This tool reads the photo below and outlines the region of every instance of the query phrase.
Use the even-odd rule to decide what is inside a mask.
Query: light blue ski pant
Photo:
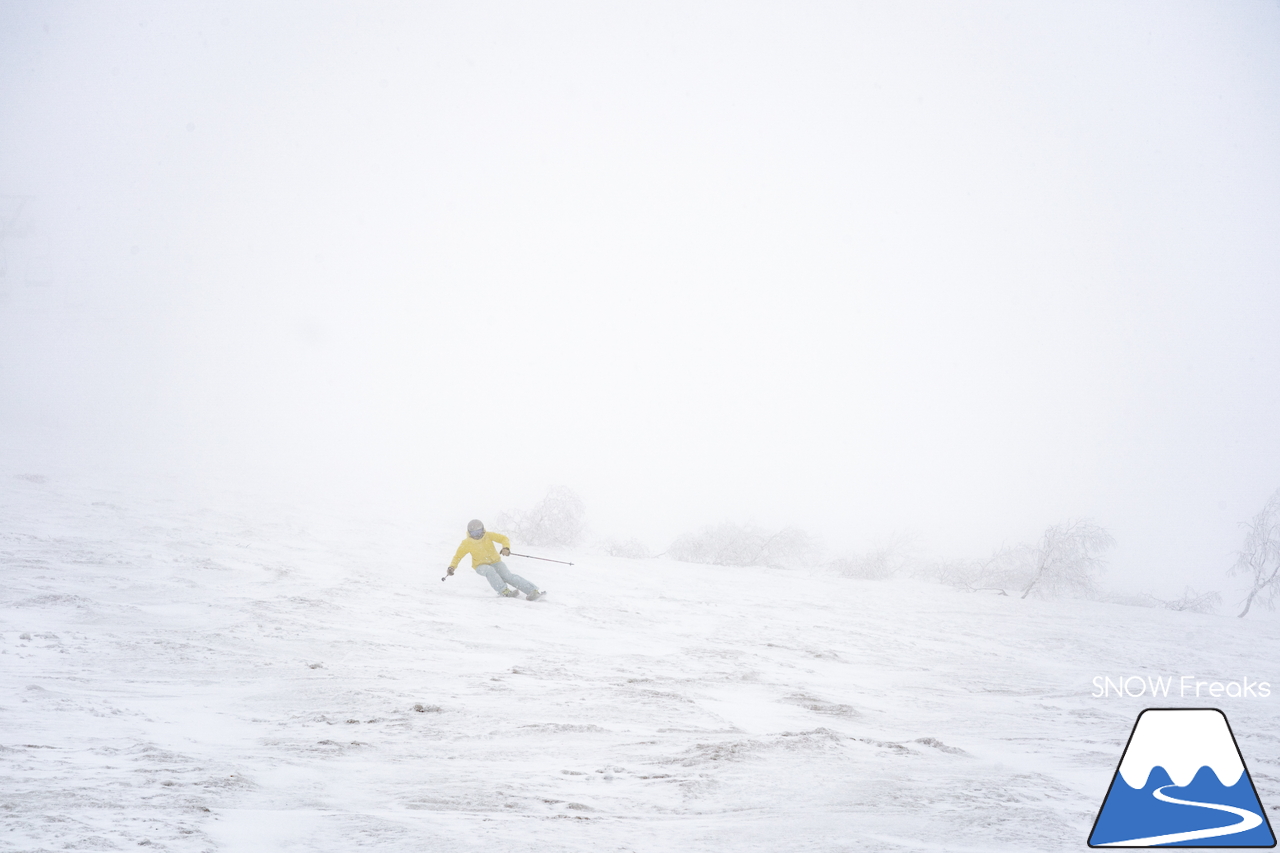
[[[522,577],[511,572],[501,560],[494,563],[476,566],[475,570],[487,579],[493,588],[500,593],[505,589],[508,583],[527,595],[538,590],[537,587]]]

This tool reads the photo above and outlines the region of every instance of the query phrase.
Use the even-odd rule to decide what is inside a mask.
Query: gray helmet
[[[483,523],[477,519],[472,519],[467,526],[468,535],[475,539],[481,539],[485,532]]]

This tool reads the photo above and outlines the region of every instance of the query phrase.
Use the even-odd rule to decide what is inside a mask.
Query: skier
[[[447,576],[452,576],[464,555],[471,555],[473,569],[485,577],[498,594],[508,597],[518,597],[519,591],[525,593],[527,600],[534,601],[545,594],[525,579],[512,573],[501,560],[494,543],[501,543],[501,556],[510,555],[510,541],[507,536],[492,532],[486,532],[481,521],[473,519],[467,525],[468,537],[461,542],[447,571]],[[508,589],[509,584],[517,589]]]

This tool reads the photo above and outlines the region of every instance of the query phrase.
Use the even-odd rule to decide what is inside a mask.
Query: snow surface
[[[1082,849],[1143,699],[1091,698],[1093,677],[1156,674],[1279,681],[1280,633],[1273,618],[1243,620],[1074,601],[1026,601],[908,581],[863,582],[810,572],[723,568],[572,553],[573,568],[511,558],[511,567],[550,591],[541,602],[499,598],[470,570],[439,580],[459,537],[423,542],[422,528],[333,517],[211,509],[5,476],[0,486],[3,593],[0,610],[0,850],[345,851],[1049,851]],[[1264,804],[1280,801],[1280,740],[1275,699],[1218,700],[1227,711]]]
[[[1217,710],[1153,710],[1145,712],[1138,721],[1118,771],[1129,786],[1138,789],[1144,788],[1151,771],[1157,766],[1163,766],[1174,785],[1184,787],[1190,784],[1201,767],[1209,767],[1224,786],[1235,786],[1245,769],[1238,753],[1225,717]]]

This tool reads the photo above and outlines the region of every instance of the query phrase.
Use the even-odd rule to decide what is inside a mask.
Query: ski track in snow
[[[422,542],[418,532],[388,524],[213,511],[10,479],[0,484],[3,582],[0,611],[0,850],[336,851],[1048,851],[1081,849],[1139,709],[1178,700],[1091,699],[1092,676],[1155,673],[1272,680],[1280,636],[1273,619],[1241,620],[1078,602],[1022,601],[913,582],[859,582],[825,574],[617,559],[576,551],[572,567],[516,560],[511,566],[551,592],[543,602],[499,598],[468,569],[438,580],[457,541]],[[1274,699],[1226,704],[1264,804],[1280,796],[1280,747]]]

